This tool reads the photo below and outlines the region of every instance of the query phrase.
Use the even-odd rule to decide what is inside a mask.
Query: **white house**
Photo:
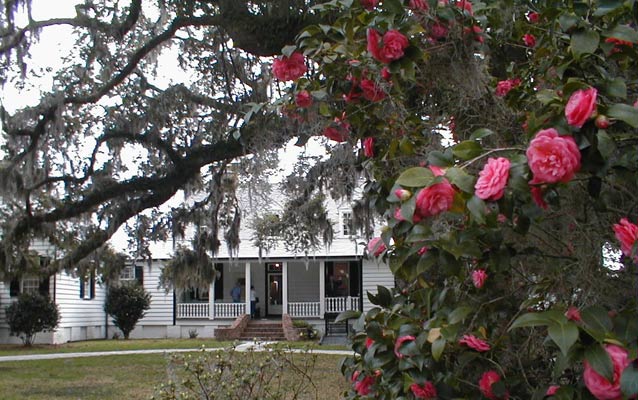
[[[230,326],[238,317],[250,313],[250,289],[253,285],[259,298],[257,318],[280,320],[283,315],[306,320],[322,330],[325,318],[345,310],[367,310],[371,307],[366,292],[376,292],[377,285],[394,286],[394,278],[386,264],[364,256],[365,240],[356,236],[351,227],[351,204],[331,202],[328,207],[330,219],[335,223],[335,237],[330,247],[302,254],[292,254],[279,247],[262,256],[252,242],[250,228],[241,228],[240,245],[236,257],[226,254],[224,245],[215,259],[218,277],[207,290],[184,288],[167,291],[159,286],[159,277],[163,267],[173,254],[175,243],[155,243],[151,248],[154,260],[149,264],[145,261],[129,265],[120,275],[120,280],[138,280],[151,295],[151,307],[139,322],[130,336],[136,338],[189,337],[189,332],[196,331],[200,337],[213,337],[217,328]],[[107,288],[95,278],[82,280],[64,273],[58,273],[48,279],[48,284],[35,279],[23,279],[19,282],[0,282],[0,342],[17,342],[18,338],[10,337],[3,310],[22,291],[40,291],[52,297],[58,305],[61,313],[61,323],[55,332],[37,334],[37,342],[54,344],[87,339],[110,338],[118,331],[102,309]],[[41,243],[33,246],[42,257],[54,257],[52,248]],[[238,281],[241,286],[241,302],[233,302],[230,291]]]

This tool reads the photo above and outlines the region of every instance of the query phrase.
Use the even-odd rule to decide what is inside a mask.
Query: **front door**
[[[267,285],[268,298],[267,313],[270,315],[282,315],[282,284],[283,280],[282,277],[282,273],[277,273],[269,272],[267,275],[267,279],[268,287]]]

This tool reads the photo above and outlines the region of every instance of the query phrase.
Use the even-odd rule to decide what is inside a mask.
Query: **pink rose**
[[[482,171],[480,171],[478,180],[475,185],[475,195],[484,200],[496,201],[503,197],[505,187],[507,183],[509,176],[510,161],[506,158],[500,157],[498,158],[489,158]]]
[[[570,136],[560,136],[554,128],[538,131],[535,137],[530,143],[526,152],[529,166],[534,176],[530,184],[555,183],[559,182],[565,183],[572,179],[574,175],[580,168],[580,163],[581,155],[575,140]]]
[[[313,99],[310,93],[306,90],[301,90],[303,91],[298,92],[295,97],[295,103],[298,107],[302,108],[306,108],[311,106],[313,102]]]
[[[535,47],[536,43],[536,39],[534,35],[528,33],[523,36],[523,40],[524,44],[528,47]]]
[[[402,358],[405,356],[399,352],[400,347],[402,346],[404,342],[413,341],[415,340],[415,337],[411,335],[405,335],[407,336],[402,336],[397,339],[395,343],[394,350],[394,352],[397,358]]]
[[[358,380],[359,374],[360,376],[360,371],[355,371],[352,376],[352,381],[354,384],[354,390],[361,396],[365,396],[369,395],[372,391],[370,387],[375,383],[374,377],[370,376],[365,376],[362,380]]]
[[[436,388],[432,382],[427,381],[422,385],[418,385],[420,384],[415,383],[410,386],[411,391],[417,399],[435,399],[437,396],[437,392]]]
[[[479,388],[482,394],[487,398],[491,400],[505,400],[509,399],[509,394],[507,391],[504,396],[500,398],[495,395],[492,390],[492,385],[500,381],[502,379],[496,371],[490,370],[483,374],[479,381]]]
[[[454,188],[445,178],[442,182],[434,184],[421,190],[417,195],[416,202],[416,210],[421,217],[426,217],[435,215],[447,211],[452,208],[455,192]]]
[[[545,395],[548,396],[553,396],[557,392],[560,387],[559,385],[551,385],[547,390]]]
[[[370,137],[367,137],[363,139],[363,144],[364,154],[365,156],[370,158],[374,157],[374,138]]]
[[[520,85],[520,81],[521,82],[519,78],[515,78],[511,79],[505,80],[497,82],[497,86],[495,91],[495,95],[499,97],[503,97],[507,95],[512,89]]]
[[[272,71],[275,77],[280,80],[283,81],[295,80],[302,76],[307,70],[304,57],[300,52],[293,52],[290,57],[283,56],[273,61]]]
[[[536,12],[530,12],[527,14],[527,18],[529,22],[533,24],[537,23],[540,19],[540,15]]]
[[[470,348],[479,352],[486,352],[491,349],[490,345],[485,341],[476,337],[473,335],[465,335],[457,342],[461,345],[465,345]]]
[[[361,5],[367,10],[371,11],[378,5],[379,1],[380,0],[360,0]]]
[[[474,286],[479,289],[483,287],[488,275],[484,269],[478,269],[473,271],[472,271],[471,275],[472,281]]]
[[[577,128],[581,128],[584,124],[592,115],[596,108],[597,90],[593,87],[588,89],[578,90],[571,95],[565,108],[565,114],[568,124]]]
[[[374,237],[368,242],[367,247],[368,252],[372,254],[376,257],[377,257],[387,250],[386,246],[380,237]]]
[[[620,385],[620,379],[623,371],[630,363],[627,350],[619,346],[609,344],[605,346],[606,353],[610,356],[613,366],[613,377],[611,382],[594,370],[592,366],[585,360],[583,378],[585,385],[592,395],[599,400],[620,400],[624,398],[621,392]]]
[[[397,30],[390,30],[383,35],[382,44],[380,35],[375,29],[368,29],[367,36],[367,50],[371,53],[374,58],[383,63],[388,63],[401,58],[404,56],[404,50],[408,47],[409,43],[408,39],[401,33]]]
[[[613,227],[616,239],[620,242],[621,246],[621,250],[624,255],[630,257],[632,253],[634,246],[638,240],[638,226],[632,223],[626,218],[622,218],[618,224],[614,224]],[[635,254],[633,259],[638,263],[638,254]]]
[[[361,79],[360,83],[360,87],[363,93],[363,97],[369,101],[376,102],[382,100],[386,95],[384,91],[372,80],[368,79]]]
[[[573,306],[570,306],[565,313],[565,317],[566,316],[568,320],[579,322],[582,320],[580,313],[577,307]]]
[[[424,12],[428,11],[429,7],[427,0],[410,0],[408,6],[412,11],[417,12]]]

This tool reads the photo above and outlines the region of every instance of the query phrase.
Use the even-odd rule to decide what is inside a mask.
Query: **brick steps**
[[[286,340],[285,339],[283,328],[281,323],[271,323],[253,322],[251,321],[242,332],[239,338],[241,340],[280,341]]]

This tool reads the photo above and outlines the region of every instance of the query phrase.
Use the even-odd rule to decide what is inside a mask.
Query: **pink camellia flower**
[[[373,137],[367,137],[363,139],[362,144],[363,144],[364,156],[370,158],[374,157],[374,141],[375,141]]]
[[[434,175],[435,176],[444,176],[445,174],[445,169],[442,168],[437,166],[431,165],[428,167]]]
[[[613,374],[612,381],[609,381],[598,373],[594,369],[585,359],[584,366],[583,380],[587,388],[594,397],[599,400],[619,400],[623,398],[620,386],[620,379],[624,370],[630,363],[627,350],[617,345],[608,344],[604,347],[611,359],[613,367]]]
[[[499,81],[496,86],[495,95],[499,97],[503,97],[507,95],[512,89],[520,85],[521,80],[518,78],[513,78],[507,80]]]
[[[545,395],[548,396],[553,396],[557,392],[560,387],[559,385],[551,385],[547,390]]]
[[[348,138],[348,132],[344,130],[337,127],[329,126],[324,129],[323,134],[326,137],[332,140],[339,142],[343,142],[347,140]]]
[[[447,26],[441,23],[437,22],[431,25],[430,28],[430,35],[433,39],[437,40],[441,40],[444,39],[448,36],[449,30]]]
[[[290,57],[283,56],[273,61],[272,71],[275,77],[280,80],[283,81],[295,80],[302,76],[307,70],[304,57],[300,52],[293,52]]]
[[[436,399],[437,395],[437,390],[433,383],[427,380],[423,385],[418,385],[420,384],[415,383],[410,386],[411,391],[417,399]]]
[[[509,394],[510,393],[506,392],[503,397],[498,397],[493,393],[492,389],[492,385],[500,381],[501,379],[500,375],[496,371],[490,370],[483,374],[479,381],[479,388],[482,394],[487,398],[491,400],[505,400],[509,399]]]
[[[371,11],[378,5],[379,1],[380,0],[360,0],[361,5],[366,9],[366,10]]]
[[[411,335],[406,335],[404,336],[398,337],[395,343],[394,350],[395,356],[398,358],[402,358],[405,356],[399,352],[400,347],[406,342],[413,341],[415,340],[415,337]]]
[[[529,22],[533,24],[537,23],[540,19],[540,14],[536,12],[530,12],[527,14],[527,18]]]
[[[488,275],[484,269],[476,269],[478,270],[473,270],[471,274],[472,281],[474,286],[479,289],[483,287]]]
[[[408,6],[412,11],[417,12],[424,12],[428,11],[429,7],[427,0],[410,0]]]
[[[381,71],[381,77],[386,81],[390,81],[392,77],[389,68],[386,66],[384,66]]]
[[[461,345],[464,345],[470,348],[479,352],[486,352],[491,349],[490,345],[485,341],[476,337],[473,335],[465,335],[457,342]]]
[[[301,90],[303,91],[298,92],[295,97],[295,103],[298,107],[303,108],[307,108],[311,106],[313,102],[313,99],[310,93],[306,90]]]
[[[616,239],[620,242],[621,246],[621,250],[624,255],[628,257],[632,256],[632,251],[635,245],[638,240],[638,226],[632,223],[626,218],[622,218],[618,224],[614,224],[613,227]],[[633,258],[635,262],[638,262],[638,254],[635,254]]]
[[[579,311],[577,307],[573,306],[570,306],[565,313],[565,315],[569,321],[570,320],[577,322],[580,322],[582,319]]]
[[[549,207],[543,196],[543,191],[541,187],[537,186],[530,186],[530,190],[532,198],[535,203],[539,208],[544,209],[548,209]]]
[[[460,0],[455,3],[457,7],[463,10],[467,11],[467,13],[471,16],[473,15],[472,2],[471,4],[470,0]]]
[[[385,33],[382,39],[379,33],[373,29],[368,29],[367,34],[367,49],[375,59],[383,63],[388,63],[403,58],[405,49],[410,45],[408,40],[402,33],[397,30],[391,30]]]
[[[567,103],[565,109],[565,114],[568,124],[577,128],[581,128],[584,124],[592,115],[596,108],[597,90],[593,87],[588,89],[584,89],[578,90],[572,94]]]
[[[401,213],[401,209],[400,207],[396,207],[393,215],[396,220],[401,221],[406,221],[406,220]],[[412,222],[415,224],[421,221],[423,219],[422,218],[419,214],[415,212],[413,215]]]
[[[374,237],[368,242],[367,247],[368,252],[372,254],[376,257],[377,257],[387,250],[386,246],[382,239],[379,237]]]
[[[386,95],[382,88],[376,84],[373,80],[367,79],[361,79],[361,80],[359,85],[363,93],[363,97],[369,101],[376,102],[382,100]]]
[[[507,183],[509,176],[510,161],[506,158],[500,157],[498,158],[489,158],[482,171],[479,172],[479,177],[475,185],[475,195],[483,200],[496,201],[503,197],[505,187]]]
[[[367,337],[365,342],[365,346],[368,350],[374,343],[374,340],[368,337]]]
[[[424,246],[420,248],[417,252],[418,255],[421,256],[427,253],[428,251],[428,247],[426,246]]]
[[[372,391],[370,387],[375,383],[374,377],[370,376],[365,376],[362,380],[357,380],[360,375],[360,371],[355,371],[353,374],[351,379],[354,384],[354,390],[361,396],[365,396],[369,395]]]
[[[409,199],[412,195],[412,193],[408,190],[401,188],[396,190],[395,190],[394,194],[402,201],[405,201]]]
[[[527,47],[535,47],[536,43],[536,39],[534,35],[528,33],[522,36],[524,37],[522,38],[524,43]]]
[[[417,195],[416,202],[416,210],[421,217],[428,217],[447,211],[452,208],[455,192],[455,191],[451,184],[446,179],[441,182],[434,184],[421,190]]]
[[[580,169],[581,154],[573,137],[569,136],[560,136],[555,129],[549,128],[538,132],[535,137],[530,143],[526,153],[530,169],[534,176],[530,184],[555,183],[565,183],[571,180],[576,172]]]

